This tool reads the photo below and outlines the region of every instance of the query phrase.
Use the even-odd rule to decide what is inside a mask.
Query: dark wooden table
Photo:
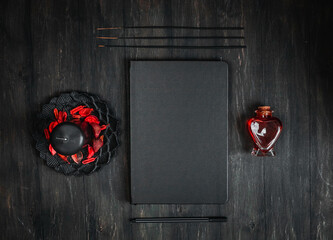
[[[234,239],[333,239],[333,131],[332,44],[327,34],[331,31],[331,9],[328,3],[308,0],[256,1],[143,0],[107,1],[78,0],[74,1],[52,0],[1,0],[0,42],[1,91],[0,158],[0,239]],[[229,202],[223,205],[129,205],[128,68],[130,59],[184,59],[215,60],[221,57],[230,64],[229,185]],[[116,116],[122,120],[121,146],[113,162],[91,176],[81,177],[67,177],[50,170],[37,155],[31,135],[33,117],[42,105],[61,92],[74,90],[96,93],[108,101]],[[149,26],[153,25],[194,26],[244,26],[246,49],[226,50],[126,49],[97,48],[97,27],[110,26]],[[251,144],[245,128],[246,119],[253,115],[256,106],[270,104],[284,124],[284,129],[276,148],[277,158],[255,158],[250,155]],[[171,216],[211,216],[224,215],[229,218],[229,223],[171,224],[129,224],[129,217]],[[208,31],[168,30],[136,30],[126,31],[127,35],[166,35],[189,34],[208,35]],[[232,42],[221,40],[155,40],[155,44],[214,44]],[[144,40],[127,40],[127,44],[146,44]],[[210,31],[213,35],[222,32]]]

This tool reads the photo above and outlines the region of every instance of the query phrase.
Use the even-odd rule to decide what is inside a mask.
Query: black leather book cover
[[[131,203],[138,204],[222,204],[227,201],[228,171],[228,64],[221,61],[131,61],[130,70],[130,157],[131,179]]]

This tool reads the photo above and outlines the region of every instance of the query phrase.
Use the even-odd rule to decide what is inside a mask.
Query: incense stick
[[[213,223],[222,222],[227,222],[227,217],[160,217],[162,218],[156,217],[158,218],[136,218],[130,219],[130,222],[133,223],[199,223],[203,222],[210,223],[215,222]]]
[[[244,45],[239,45],[215,46],[194,46],[176,45],[98,45],[98,47],[102,48],[106,47],[113,48],[166,48],[185,49],[229,49],[242,48],[246,48],[246,46]]]
[[[97,28],[98,31],[109,30],[131,29],[186,29],[205,30],[242,30],[245,28],[243,27],[198,27],[180,26],[131,26],[129,27],[101,27]]]
[[[135,37],[131,36],[127,37],[118,37],[104,36],[100,36],[95,38],[109,40],[128,39],[243,39],[246,37],[240,36],[166,36],[148,37]]]

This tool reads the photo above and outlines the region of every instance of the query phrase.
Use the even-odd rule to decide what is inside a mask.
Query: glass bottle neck
[[[258,118],[266,118],[264,119],[268,118],[271,118],[272,116],[272,111],[260,111],[256,110],[255,112],[256,112]]]

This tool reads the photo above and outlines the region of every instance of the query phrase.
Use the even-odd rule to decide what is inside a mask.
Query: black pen
[[[227,222],[227,217],[157,217],[155,218],[134,218],[129,220],[133,223],[190,223],[209,222]]]

